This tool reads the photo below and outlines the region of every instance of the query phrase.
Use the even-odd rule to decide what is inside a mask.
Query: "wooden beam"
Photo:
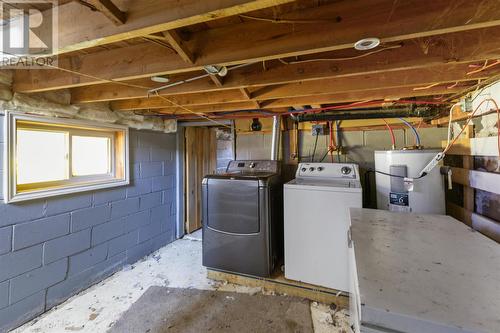
[[[282,18],[292,20],[332,20],[328,23],[302,24],[275,24],[267,22],[252,21],[242,24],[203,31],[193,35],[191,42],[200,56],[198,60],[201,64],[206,61],[216,63],[235,63],[264,60],[276,58],[277,53],[281,58],[342,49],[351,49],[356,41],[366,37],[367,21],[370,26],[370,35],[379,37],[383,43],[392,43],[406,40],[496,26],[500,25],[500,3],[496,0],[487,0],[480,3],[463,1],[456,3],[445,0],[436,0],[431,3],[414,0],[395,3],[391,0],[373,0],[368,3],[361,1],[343,1],[287,14]],[[207,40],[222,42],[219,43],[206,43]]]
[[[386,77],[394,77],[404,70],[411,70],[418,74],[420,68],[426,73],[430,74],[429,79],[437,80],[432,83],[442,80],[437,76],[432,74],[435,67],[439,72],[439,68],[453,70],[454,63],[439,66],[423,67],[403,66],[392,69],[386,64],[386,71],[374,70],[380,63],[376,61],[370,64],[352,64],[352,67],[346,67],[352,62],[347,62],[338,73],[338,67],[327,64],[330,69],[325,69],[325,62],[318,62],[288,66],[282,65],[275,68],[271,68],[264,72],[252,67],[239,69],[230,72],[221,88],[215,86],[208,80],[199,80],[186,84],[176,86],[160,91],[160,95],[171,95],[189,93],[207,92],[222,89],[235,89],[288,83],[315,80],[319,78],[336,78],[338,82],[344,82],[344,77],[347,83],[352,82],[353,77],[368,74],[372,77],[384,73]],[[74,103],[81,103],[99,101],[104,101],[144,97],[146,93],[145,89],[141,89],[130,87],[119,87],[115,84],[103,84],[82,88],[72,89],[72,99]],[[148,79],[134,81],[131,83],[152,87],[156,86]],[[459,78],[469,77],[464,74],[469,70],[465,65],[461,68],[462,74]],[[339,83],[341,91],[345,89],[346,84]],[[187,74],[183,74],[182,78],[190,76]],[[369,80],[364,80],[366,84],[370,84]],[[389,60],[391,54],[386,54]],[[477,74],[482,76],[487,72]],[[49,75],[46,80],[51,80]],[[179,58],[178,62],[183,63]],[[176,81],[175,77],[172,81]],[[261,99],[260,95],[257,99]]]
[[[342,92],[308,96],[294,97],[281,99],[262,101],[260,105],[264,108],[271,108],[298,105],[311,105],[316,103],[321,104],[346,103],[367,100],[395,100],[403,98],[453,94],[455,91],[459,92],[460,88],[455,88],[449,89],[445,87],[434,87],[425,91],[413,91],[413,87],[400,87],[388,88],[380,87],[373,89],[360,91]]]
[[[241,94],[241,90],[226,90],[209,92],[192,94],[174,95],[168,97],[177,104],[185,106],[194,106],[252,101],[257,108],[264,108],[268,109],[275,108],[287,107],[295,105],[310,105],[316,103],[326,104],[333,103],[341,103],[354,102],[362,100],[379,100],[386,99],[393,100],[412,96],[415,97],[435,95],[445,95],[459,92],[461,88],[434,87],[424,91],[414,91],[412,87],[405,87],[387,88],[380,87],[370,90],[339,93],[332,92],[323,94],[280,99],[263,101],[260,102],[248,99]],[[110,103],[112,109],[118,111],[149,109],[154,109],[170,107],[172,105],[161,98],[152,96],[148,98],[142,98],[126,100],[117,100]]]
[[[88,3],[92,5],[100,12],[110,20],[116,25],[120,25],[125,24],[127,16],[125,12],[121,11],[111,0],[88,0]]]
[[[248,90],[247,88],[239,88],[240,91],[245,98],[245,99],[250,100],[252,99],[251,94]]]
[[[177,104],[185,106],[193,106],[215,104],[220,104],[234,102],[245,102],[249,100],[242,96],[241,97],[240,90],[226,90],[200,93],[198,94],[189,94],[169,96],[170,99]],[[159,97],[152,96],[148,98],[142,98],[127,100],[119,100],[111,102],[110,105],[113,110],[122,111],[129,110],[152,109],[167,107],[171,105],[163,99]]]
[[[469,211],[453,203],[448,201],[446,204],[446,211],[447,215],[449,215],[469,226],[472,226],[472,211]]]
[[[177,31],[172,30],[170,31],[166,31],[162,33],[169,43],[184,61],[190,64],[194,64],[195,58],[194,54],[191,52]]]
[[[127,13],[127,24],[116,26],[98,12],[92,12],[83,7],[76,2],[72,2],[58,7],[59,27],[59,34],[58,38],[59,46],[58,54],[84,49],[90,47],[112,43],[119,41],[175,29],[186,26],[210,21],[226,17],[292,2],[292,0],[229,0],[207,1],[183,0],[176,1],[150,0],[146,2],[142,1],[127,1],[127,8],[123,8]],[[77,19],[79,24],[74,24]]]
[[[240,110],[251,110],[255,109],[254,103],[250,101],[251,102],[236,102],[217,105],[213,105],[195,106],[189,107],[190,111],[198,113],[207,113],[222,112]],[[177,107],[170,107],[158,109],[155,111],[159,113],[172,114],[190,114],[192,113],[187,111],[183,108]]]
[[[253,100],[251,94],[247,88],[241,88],[239,89],[242,94],[247,100],[251,100],[253,101],[256,108],[259,109],[261,108],[261,103],[259,101],[255,100]]]
[[[464,74],[468,71],[468,65],[453,65],[449,66],[438,66],[426,69],[397,71],[385,74],[378,74],[348,77],[336,79],[324,79],[304,82],[292,83],[284,85],[277,85],[267,86],[252,92],[255,99],[262,100],[324,94],[322,93],[335,91],[340,92],[369,90],[375,87],[393,88],[391,87],[404,87],[420,85],[415,91],[424,90],[428,90],[424,88],[434,84],[452,84],[456,82],[468,82],[475,77]],[[486,78],[492,72],[482,72],[479,76]]]
[[[330,31],[326,35],[309,30],[306,38],[292,29],[286,33],[281,31],[283,24],[270,25],[262,22],[249,22],[227,27],[194,33],[186,46],[197,55],[196,63],[192,65],[179,60],[177,54],[165,52],[164,48],[150,46],[151,50],[146,50],[144,45],[129,46],[118,50],[112,50],[72,57],[68,59],[60,59],[60,67],[96,76],[119,80],[125,80],[156,75],[177,73],[202,69],[203,65],[216,64],[225,65],[285,57],[289,55],[301,55],[347,48],[349,50],[329,56],[339,58],[362,55],[357,51],[352,50],[352,43],[348,44],[338,39],[345,35],[341,25],[334,27],[328,24]],[[318,62],[307,68],[314,71],[301,70],[304,64],[291,65],[296,71],[289,70],[298,81],[302,79],[348,75],[362,71],[370,73],[392,69],[417,68],[454,61],[463,62],[498,58],[500,52],[496,43],[500,35],[500,28],[485,28],[476,30],[439,36],[423,37],[419,35],[399,49],[386,51],[353,61]],[[14,90],[20,92],[31,92],[80,86],[101,83],[95,79],[54,70],[41,69],[16,71]],[[260,41],[256,41],[250,46],[245,43],[233,40],[232,29],[237,29],[240,39],[257,37],[279,28],[278,32],[269,36],[270,40],[263,47]],[[261,73],[271,80],[286,80],[290,75],[282,77],[282,69],[269,74]],[[417,21],[418,16],[411,19],[411,25],[415,31],[422,28]],[[358,30],[358,39],[364,37],[365,32],[358,27],[345,26],[345,28]],[[310,28],[316,24],[301,24]],[[447,20],[452,26],[459,23]],[[407,12],[406,19],[412,17]],[[315,15],[325,15],[319,12]],[[201,45],[211,50],[203,49]],[[345,32],[350,35],[350,30]]]
[[[218,75],[211,75],[209,76],[211,80],[217,87],[222,87],[223,85],[224,79],[225,78]]]

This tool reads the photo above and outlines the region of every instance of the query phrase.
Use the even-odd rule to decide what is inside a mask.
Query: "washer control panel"
[[[232,160],[229,164],[226,170],[228,173],[235,172],[245,172],[249,173],[256,172],[264,172],[279,173],[279,161],[263,160]]]
[[[347,163],[300,163],[297,170],[296,174],[296,178],[307,178],[311,177],[326,178],[349,179],[359,179],[359,168],[357,164]]]

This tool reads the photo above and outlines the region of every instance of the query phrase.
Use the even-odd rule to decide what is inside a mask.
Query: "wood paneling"
[[[185,154],[186,158],[185,163],[185,197],[186,219],[185,224],[186,232],[190,233],[202,227],[202,196],[201,189],[203,177],[208,174],[212,174],[216,172],[217,165],[216,154],[216,137],[215,130],[210,128],[196,127],[187,127],[185,130]]]

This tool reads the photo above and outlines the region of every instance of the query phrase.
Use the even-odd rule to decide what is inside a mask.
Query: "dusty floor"
[[[120,318],[121,314],[130,308],[144,293],[151,286],[166,286],[174,288],[191,288],[207,290],[233,291],[242,293],[257,294],[263,292],[258,288],[252,288],[214,282],[206,278],[206,270],[201,264],[201,233],[198,232],[168,245],[135,264],[127,267],[109,278],[71,298],[64,303],[12,332],[19,333],[49,333],[72,332],[106,332]],[[347,311],[332,311],[329,306],[312,302],[310,306],[315,332],[350,332]]]
[[[198,332],[231,333],[279,332],[286,333],[313,333],[313,327],[309,302],[304,299],[286,296],[252,295],[242,293],[193,289],[160,287],[156,286],[149,288],[115,324],[108,333],[175,333]]]

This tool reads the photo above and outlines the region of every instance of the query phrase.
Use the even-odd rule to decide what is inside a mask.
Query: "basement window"
[[[30,116],[8,111],[6,125],[7,140],[6,159],[6,192],[5,199],[7,203],[112,187],[121,186],[129,184],[128,150],[128,128],[118,125],[105,125],[69,119],[57,119],[35,116]]]

